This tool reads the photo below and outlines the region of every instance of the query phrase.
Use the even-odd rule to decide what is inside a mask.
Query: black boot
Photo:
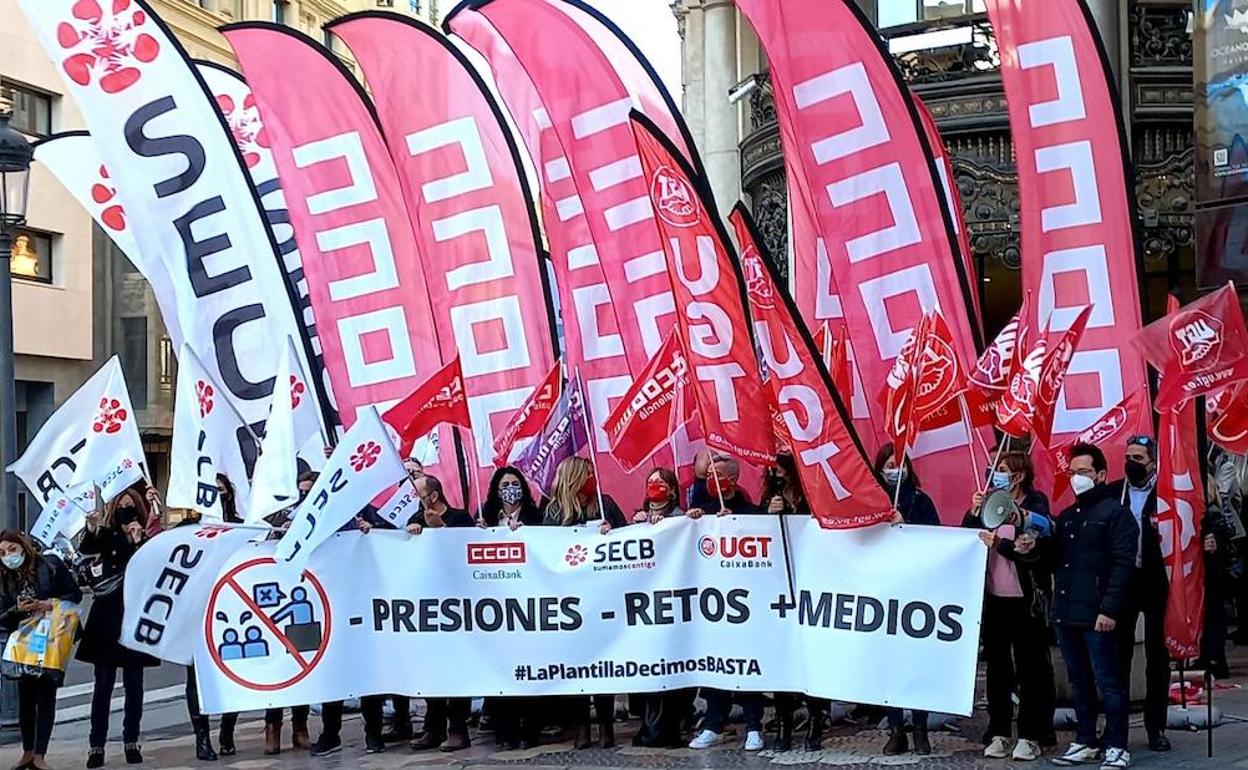
[[[219,732],[219,741],[220,755],[224,757],[235,756],[237,752],[234,740],[234,732],[233,725],[228,726],[222,725]]]
[[[890,730],[890,736],[883,750],[884,755],[889,756],[901,755],[907,752],[909,747],[906,733],[904,727]]]
[[[804,749],[809,752],[815,752],[821,750],[826,721],[825,715],[822,709],[810,704],[809,709],[808,734]]]
[[[931,755],[931,746],[928,735],[928,730],[926,725],[919,725],[914,728],[913,735],[914,751],[916,755],[923,756]]]
[[[793,723],[793,716],[792,712],[786,709],[783,713],[778,714],[777,735],[772,747],[774,751],[781,752],[790,751],[792,747]]]
[[[599,718],[599,729],[601,748],[606,749],[615,748],[614,722],[612,713],[608,713],[604,718]]]
[[[591,724],[587,718],[577,729],[574,741],[574,750],[581,750],[591,748],[592,743]]]
[[[195,744],[196,758],[201,761],[217,761],[218,756],[213,747],[210,738],[210,732],[205,718],[201,724],[197,719],[195,726]]]

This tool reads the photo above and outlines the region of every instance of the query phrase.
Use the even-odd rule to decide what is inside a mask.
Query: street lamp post
[[[10,114],[0,112],[0,269],[4,270],[0,278],[0,471],[0,524],[5,529],[16,530],[21,527],[17,507],[17,485],[15,477],[5,469],[17,459],[15,359],[14,352],[12,301],[10,266],[12,238],[14,230],[25,223],[29,186],[29,173],[33,155],[31,144],[23,134],[9,125]]]

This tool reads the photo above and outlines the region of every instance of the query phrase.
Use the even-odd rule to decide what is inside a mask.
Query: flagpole
[[[324,414],[318,414],[317,424],[323,442],[323,446],[334,446],[329,438],[328,427],[324,422]],[[312,383],[303,369],[301,360],[296,351],[296,355],[293,358],[293,363],[302,382]],[[289,343],[292,349],[294,345],[293,338],[287,335]],[[304,447],[296,447],[296,456],[298,455],[298,451]]]
[[[584,384],[579,375],[579,367],[576,367],[575,374],[577,385],[577,394],[582,402],[582,413],[587,435],[587,441],[591,463],[593,467],[596,480],[600,477],[595,448],[595,435],[593,429],[589,403],[584,390]],[[606,515],[603,497],[600,485],[595,482],[595,490],[600,513],[600,519],[606,522]]]
[[[471,499],[474,495],[475,488],[476,512],[473,516],[474,520],[478,518],[482,504],[478,483],[474,483],[476,474],[476,451],[475,436],[470,426],[467,430],[468,442],[468,450],[466,454],[465,463],[468,480],[469,514],[474,514],[471,505]]]
[[[974,444],[977,437],[981,443],[982,439],[974,429],[969,417],[969,409],[965,395],[965,390],[959,396],[959,407],[963,425],[968,434],[968,451],[972,460],[972,468],[973,472],[977,472],[977,458],[974,451]],[[977,482],[977,489],[982,492],[986,487]],[[984,446],[984,454],[986,458],[989,454]]]
[[[900,490],[902,483],[901,473],[904,469],[906,465],[907,450],[903,444],[901,463],[898,467],[898,479],[894,491],[892,505],[894,511],[898,510]]]

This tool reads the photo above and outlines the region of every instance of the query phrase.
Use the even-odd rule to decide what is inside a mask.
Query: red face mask
[[[646,502],[658,504],[668,502],[670,498],[670,490],[666,483],[659,481],[651,481],[647,483],[646,494]]]
[[[723,496],[725,499],[731,497],[735,491],[735,481],[721,476],[716,475],[708,477],[707,482],[708,490],[710,494],[716,497]]]
[[[591,475],[583,483],[579,493],[583,497],[587,499],[591,499],[595,497],[597,492],[597,486],[596,477]]]

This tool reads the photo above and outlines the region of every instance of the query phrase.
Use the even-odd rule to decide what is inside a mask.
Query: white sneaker
[[[1052,759],[1053,764],[1063,766],[1071,766],[1090,763],[1097,761],[1100,757],[1100,753],[1099,749],[1082,744],[1076,743],[1072,743],[1064,754],[1058,757]]]
[[[748,752],[759,751],[764,748],[764,740],[761,732],[757,731],[748,731],[743,749]]]
[[[1042,749],[1038,743],[1034,741],[1026,739],[1020,739],[1016,745],[1012,754],[1012,759],[1016,761],[1033,761],[1040,758],[1042,754]]]
[[[989,744],[982,753],[985,758],[1000,759],[1004,759],[1010,756],[1010,747],[1008,738],[1000,736],[996,736],[991,739]]]
[[[1129,753],[1126,749],[1111,748],[1106,751],[1104,759],[1101,765],[1102,770],[1113,770],[1130,767],[1131,762],[1131,758]]]
[[[703,730],[687,745],[692,749],[707,749],[721,742],[721,737],[718,733],[708,730]]]

